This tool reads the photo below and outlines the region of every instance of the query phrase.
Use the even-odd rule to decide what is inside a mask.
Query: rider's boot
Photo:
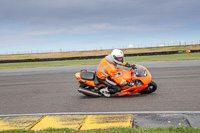
[[[101,89],[100,88],[100,93],[106,97],[110,97],[111,95],[109,91],[108,92],[108,87],[106,87]]]

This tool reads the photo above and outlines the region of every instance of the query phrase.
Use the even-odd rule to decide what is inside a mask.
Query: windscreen
[[[147,71],[145,70],[141,67],[137,65],[136,68],[138,69],[134,69],[134,77],[146,77],[147,75]]]
[[[136,68],[138,69],[135,69],[133,75],[134,73],[134,77],[146,77],[147,75],[147,71],[145,70],[140,66],[136,65]],[[126,70],[132,69],[130,68],[118,65],[117,68],[118,69],[120,68]]]

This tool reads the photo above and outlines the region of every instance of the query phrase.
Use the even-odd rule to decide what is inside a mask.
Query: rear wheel
[[[154,92],[154,90],[155,92],[157,88],[157,84],[153,81],[151,81],[148,86],[148,87],[138,93],[145,94],[149,94]]]

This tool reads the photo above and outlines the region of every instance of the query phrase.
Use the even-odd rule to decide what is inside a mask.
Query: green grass
[[[97,50],[81,51],[77,51],[59,52],[41,53],[37,53],[19,54],[11,54],[1,55],[0,53],[0,60],[14,60],[31,59],[38,59],[51,58],[55,58],[72,57],[80,57],[89,56],[94,55],[92,56],[106,55],[110,53],[111,53],[112,49],[106,49],[102,50]],[[186,50],[200,50],[200,44],[197,44],[193,45],[182,45],[174,46],[156,47],[151,47],[139,48],[135,48],[121,49],[124,53],[125,54],[142,53],[156,52],[171,51],[181,51],[186,52]]]
[[[182,60],[200,60],[200,53],[181,53],[183,54],[178,54],[164,55],[148,56],[142,56],[130,57],[126,57],[126,61],[129,62],[133,61],[137,62],[144,61],[167,61]]]
[[[99,129],[83,131],[68,129],[56,129],[48,128],[50,129],[36,131],[16,130],[4,131],[0,132],[1,133],[37,133],[35,132],[40,133],[200,133],[200,129],[199,128],[183,127],[176,127],[162,128],[158,127],[160,128],[137,128],[139,129],[133,128],[115,128],[103,129]]]
[[[1,63],[0,65],[0,69],[8,69],[21,68],[25,68],[42,67],[60,66],[81,65],[86,65],[97,64],[99,63],[101,59],[89,59],[87,60],[73,60],[59,61],[41,62],[33,62],[15,63]],[[200,60],[200,53],[183,53],[181,54],[166,55],[148,56],[139,56],[125,57],[125,61],[128,62],[134,62],[151,61],[164,61],[181,60]]]

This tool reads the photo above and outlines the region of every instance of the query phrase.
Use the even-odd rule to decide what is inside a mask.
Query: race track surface
[[[112,112],[135,111],[200,111],[200,60],[196,60],[192,61],[170,61],[166,62],[162,61],[146,62],[139,62],[137,63],[147,67],[150,71],[153,77],[153,81],[157,82],[158,88],[155,93],[147,95],[136,94],[129,96],[105,98],[104,97],[96,98],[87,97],[77,91],[78,87],[77,81],[74,74],[82,69],[95,70],[97,65],[68,66],[60,67],[34,68],[20,69],[0,70],[0,115],[13,114],[22,114],[45,113],[72,112]]]

